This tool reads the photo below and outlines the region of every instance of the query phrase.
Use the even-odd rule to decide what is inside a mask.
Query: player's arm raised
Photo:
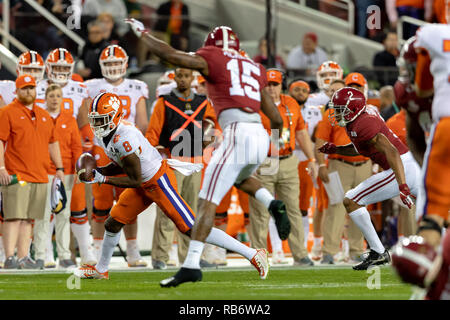
[[[208,65],[205,59],[198,55],[192,53],[188,53],[175,49],[165,42],[158,39],[152,35],[149,32],[140,21],[133,19],[125,19],[125,21],[131,25],[133,30],[140,39],[145,42],[149,51],[150,51],[162,59],[174,65],[185,68],[196,70],[208,77]]]

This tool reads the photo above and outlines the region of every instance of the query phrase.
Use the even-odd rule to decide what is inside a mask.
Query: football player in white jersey
[[[317,85],[321,91],[318,93],[310,94],[307,101],[306,100],[305,106],[313,105],[314,106],[320,106],[325,105],[330,101],[330,96],[327,92],[329,87],[333,80],[342,79],[343,77],[343,71],[339,64],[333,61],[326,61],[319,66],[316,76]]]
[[[123,112],[121,100],[115,93],[102,93],[95,97],[90,107],[89,114],[90,124],[101,146],[112,161],[106,166],[96,168],[92,172],[92,179],[84,182],[92,184],[96,183],[105,184],[126,188],[117,202],[111,210],[110,215],[105,223],[105,230],[99,262],[94,266],[84,266],[75,270],[74,274],[81,278],[109,279],[108,269],[113,252],[119,241],[122,227],[136,220],[137,216],[154,202],[158,205],[165,214],[170,217],[180,231],[189,236],[195,219],[195,215],[190,207],[178,193],[175,175],[171,168],[175,168],[186,175],[202,169],[202,165],[183,162],[172,159],[163,160],[160,154],[134,125],[122,120]],[[219,229],[212,228],[205,242],[239,253],[249,259],[261,275],[267,272],[262,266],[257,249],[248,247]],[[118,173],[126,173],[118,177]]]
[[[48,86],[53,83],[57,84],[62,88],[63,98],[63,106],[60,112],[68,112],[72,114],[77,121],[79,126],[84,151],[89,151],[92,147],[93,134],[88,124],[81,126],[79,112],[83,105],[87,103],[88,96],[86,87],[83,83],[71,80],[74,67],[74,59],[68,50],[64,48],[56,48],[50,52],[45,62],[47,78],[39,82],[36,89],[37,93],[36,103],[45,109],[46,108],[45,97],[45,92]],[[82,264],[91,264],[96,262],[90,242],[90,226],[88,220],[87,209],[85,197],[85,185],[78,181],[74,185],[72,190],[71,205],[71,229],[77,241]]]
[[[98,94],[105,92],[109,92],[117,94],[121,100],[124,112],[123,118],[129,122],[134,124],[144,134],[148,124],[148,120],[146,108],[146,101],[148,98],[148,89],[147,84],[140,80],[125,78],[128,64],[128,56],[124,49],[117,45],[110,45],[103,50],[99,59],[103,78],[89,80],[85,82],[91,102]],[[104,234],[104,224],[113,205],[124,189],[118,188],[111,185],[93,185],[93,191],[94,201],[92,221],[91,220],[94,243],[94,251],[97,257],[99,256]],[[130,267],[144,267],[148,264],[141,257],[137,243],[137,222],[125,226],[124,231],[127,244],[127,262]],[[98,139],[94,139],[93,155],[95,156],[98,166],[105,166],[111,161],[104,152],[100,144]],[[87,112],[83,112],[83,121],[86,121]]]
[[[450,165],[449,161],[450,155],[450,111],[449,103],[450,97],[450,72],[448,67],[450,63],[450,24],[427,24],[419,29],[416,35],[417,39],[414,45],[418,55],[416,67],[415,84],[417,95],[422,98],[434,96],[431,109],[433,123],[428,141],[422,168],[422,184],[418,196],[416,218],[421,219],[418,232],[431,245],[436,246],[440,244],[442,227],[449,221],[450,199],[450,188],[448,184],[450,177]],[[446,1],[446,14],[447,22],[450,22],[449,1]]]
[[[29,74],[33,76],[37,82],[43,79],[44,71],[44,61],[40,55],[35,51],[28,51],[21,54],[18,59],[16,70],[18,76],[25,74]],[[0,107],[8,104],[12,102],[16,96],[15,93],[15,82],[10,80],[4,80],[0,82]]]

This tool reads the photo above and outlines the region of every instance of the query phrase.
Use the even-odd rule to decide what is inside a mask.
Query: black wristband
[[[56,168],[56,171],[60,170],[64,172],[64,168]]]

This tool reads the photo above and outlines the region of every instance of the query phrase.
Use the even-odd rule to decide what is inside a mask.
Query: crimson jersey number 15
[[[261,72],[259,67],[249,62],[236,59],[231,59],[227,64],[227,70],[230,71],[231,81],[232,86],[229,90],[230,96],[246,96],[251,99],[258,101],[261,99],[260,94],[260,86],[258,81],[251,75],[254,74],[260,77]]]

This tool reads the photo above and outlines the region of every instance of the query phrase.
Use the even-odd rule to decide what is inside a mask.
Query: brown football
[[[92,171],[97,168],[96,161],[94,157],[89,153],[83,153],[79,158],[76,163],[76,168],[77,174],[80,180],[85,181],[89,181],[93,179],[93,176]]]

